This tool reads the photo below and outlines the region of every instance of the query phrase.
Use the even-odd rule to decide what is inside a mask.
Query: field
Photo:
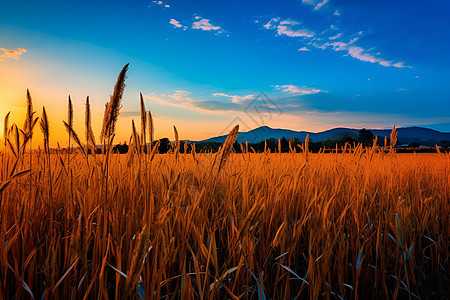
[[[105,155],[90,156],[88,160],[79,154],[72,154],[69,165],[66,153],[34,153],[30,170],[28,156],[18,160],[12,155],[3,155],[1,196],[0,263],[0,294],[3,299],[34,297],[55,298],[120,298],[124,295],[149,298],[242,298],[283,299],[328,296],[332,298],[428,298],[447,297],[450,176],[450,156],[446,154],[395,154],[375,153],[371,157],[363,150],[359,152],[342,154],[308,154],[292,153],[230,154],[220,171],[213,167],[215,154],[150,154],[110,155],[108,168]],[[10,173],[19,174],[7,182]]]
[[[103,154],[94,153],[95,139],[91,128],[90,107],[87,99],[84,144],[73,129],[73,109],[69,98],[68,118],[65,124],[68,131],[69,149],[53,149],[49,148],[50,128],[44,108],[39,124],[44,136],[43,147],[33,151],[33,129],[38,121],[28,92],[26,123],[22,130],[5,120],[4,144],[1,155],[0,186],[0,299],[124,299],[306,299],[328,298],[333,299],[367,298],[420,299],[425,298],[448,299],[448,278],[450,191],[450,153],[421,154],[399,154],[395,152],[396,130],[392,131],[389,145],[380,148],[376,141],[369,147],[347,145],[330,153],[309,153],[307,140],[298,147],[292,145],[290,153],[254,153],[241,144],[242,153],[235,153],[232,149],[239,129],[235,127],[217,153],[197,153],[192,146],[181,153],[181,143],[174,127],[175,140],[168,154],[158,154],[158,142],[153,142],[153,125],[151,113],[147,113],[141,96],[141,133],[137,132],[133,121],[130,149],[125,155],[111,153],[124,85],[126,66],[120,74],[112,97],[105,110],[102,134]]]

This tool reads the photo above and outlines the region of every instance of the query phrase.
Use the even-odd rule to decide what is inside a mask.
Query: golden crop
[[[95,143],[87,122],[86,138],[88,146],[83,146],[70,124],[66,123],[71,139],[81,147],[71,151],[50,151],[47,144],[39,153],[24,150],[35,122],[31,107],[26,129],[19,134],[16,126],[7,132],[2,158],[0,192],[0,299],[72,299],[111,298],[234,299],[375,298],[448,298],[448,279],[450,191],[450,154],[396,154],[393,148],[361,147],[345,147],[344,153],[308,153],[307,143],[301,146],[303,153],[232,153],[232,145],[237,135],[236,127],[218,153],[179,153],[180,143],[177,138],[171,153],[162,155],[144,141],[133,126],[133,146],[127,155],[112,154],[108,146],[111,142],[115,119],[105,118],[103,137],[106,154],[87,155],[88,148]],[[41,128],[48,140],[48,124],[41,120]],[[153,141],[153,128],[150,124],[147,130]]]

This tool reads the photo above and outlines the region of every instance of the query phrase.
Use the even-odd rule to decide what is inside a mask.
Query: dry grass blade
[[[7,180],[3,182],[0,186],[0,196],[2,193],[11,182],[12,181],[15,179],[17,179],[30,172],[31,172],[31,169],[27,169],[19,172],[13,175]]]
[[[72,137],[79,147],[82,152],[82,153],[86,158],[87,154],[85,150],[85,148],[82,144],[81,141],[76,133],[71,126],[69,126],[64,120],[63,122],[68,132],[70,137]]]
[[[134,147],[136,152],[140,153],[140,141],[139,136],[136,129],[135,124],[133,119],[132,122],[132,129],[133,147]]]
[[[127,271],[127,276],[125,284],[125,296],[128,296],[132,294],[134,290],[137,285],[139,278],[143,268],[143,260],[145,256],[146,252],[148,248],[148,243],[149,233],[147,225],[145,225],[140,234],[133,255],[130,268],[128,272]]]
[[[9,124],[9,119],[10,113],[9,111],[5,117],[4,122],[4,131],[3,135],[5,144],[6,146],[6,140],[8,139],[9,135],[9,129],[10,131]]]

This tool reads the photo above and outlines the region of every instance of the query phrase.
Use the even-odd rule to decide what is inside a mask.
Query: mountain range
[[[244,143],[246,140],[250,143],[257,143],[273,137],[275,140],[284,138],[289,139],[290,137],[297,138],[301,141],[305,140],[308,133],[311,142],[320,142],[329,139],[333,140],[341,138],[347,135],[351,135],[357,138],[359,133],[359,129],[345,128],[335,128],[316,133],[304,131],[298,131],[283,129],[277,129],[266,126],[262,126],[246,132],[240,132],[237,138],[237,143]],[[450,133],[446,133],[431,129],[422,127],[413,126],[413,127],[398,128],[397,140],[397,145],[408,144],[415,142],[424,145],[436,145],[443,141],[450,141]],[[368,129],[375,135],[384,140],[385,136],[389,138],[392,129]],[[209,142],[217,142],[222,143],[226,140],[226,135],[219,136],[196,142],[196,143]]]

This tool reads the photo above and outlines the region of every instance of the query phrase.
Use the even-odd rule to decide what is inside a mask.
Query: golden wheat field
[[[254,153],[230,154],[221,170],[213,169],[215,154],[159,154],[99,155],[86,158],[73,153],[68,164],[66,153],[33,153],[30,168],[28,156],[18,159],[9,154],[2,155],[2,171],[0,249],[1,294],[3,299],[38,298],[121,298],[125,296],[153,299],[168,298],[232,299],[353,298],[447,298],[450,177],[450,156],[433,154],[410,155],[376,153],[371,157],[364,151],[344,154],[310,154],[307,162],[304,154]]]
[[[125,155],[114,154],[111,148],[124,85],[126,66],[120,75],[110,102],[106,106],[102,132],[103,154],[91,151],[96,144],[91,127],[89,100],[86,106],[86,138],[80,138],[72,128],[73,110],[70,99],[66,125],[70,145],[68,149],[49,149],[50,131],[45,108],[39,122],[44,138],[42,149],[32,150],[33,129],[38,120],[33,110],[31,96],[28,92],[26,121],[22,131],[15,125],[9,127],[7,115],[1,156],[0,183],[0,299],[318,299],[448,299],[448,278],[450,191],[450,153],[401,154],[395,153],[396,129],[392,131],[390,144],[380,148],[375,141],[372,147],[346,146],[331,153],[309,153],[307,139],[300,147],[301,154],[292,146],[290,153],[253,153],[241,144],[242,153],[233,153],[233,145],[238,134],[238,125],[233,129],[217,153],[197,153],[194,146],[182,152],[176,128],[175,140],[168,154],[158,154],[158,142],[153,142],[153,121],[141,98],[141,133],[133,125],[130,151]]]

